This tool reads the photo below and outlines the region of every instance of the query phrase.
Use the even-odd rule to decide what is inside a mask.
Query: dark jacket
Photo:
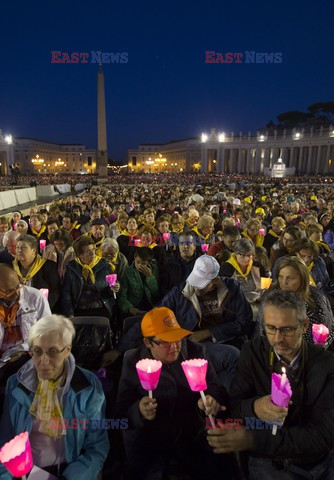
[[[181,351],[177,360],[170,365],[163,365],[157,389],[153,393],[158,405],[156,418],[152,421],[145,421],[139,411],[138,405],[143,396],[147,396],[148,392],[142,388],[135,366],[138,361],[145,358],[153,358],[148,348],[144,345],[128,352],[124,358],[123,366],[115,408],[115,418],[121,418],[125,417],[129,419],[129,429],[149,430],[154,431],[160,436],[173,431],[175,440],[180,433],[186,434],[189,438],[204,426],[204,417],[201,416],[197,407],[197,402],[200,398],[198,392],[192,392],[189,386],[181,365],[182,361],[194,358],[206,358],[204,346],[185,339],[182,343]],[[222,405],[226,405],[227,397],[225,389],[218,384],[218,380],[212,365],[208,361],[208,369],[206,378],[208,387],[204,394],[210,395]]]
[[[48,300],[49,302],[50,308],[53,312],[53,310],[60,297],[61,287],[60,280],[56,263],[50,260],[46,260],[44,264],[31,280],[31,286],[38,289],[44,288],[49,290]]]
[[[223,304],[222,318],[221,323],[212,325],[210,329],[211,333],[216,340],[220,342],[230,342],[236,339],[244,341],[247,335],[251,334],[253,329],[252,310],[241,289],[238,281],[226,277],[222,277],[222,284],[219,295],[220,299]],[[169,308],[174,312],[177,319],[182,328],[192,331],[202,328],[200,324],[201,316],[200,309],[197,298],[192,287],[183,282],[179,286],[175,287],[159,302],[159,306],[165,306]],[[138,322],[125,333],[121,338],[116,349],[120,352],[124,352],[129,349],[138,346],[141,336],[140,326]]]
[[[61,303],[62,313],[67,316],[73,315],[81,295],[84,284],[84,279],[82,273],[82,267],[77,261],[73,260],[67,265],[64,279]],[[111,315],[113,314],[113,307],[115,303],[114,297],[110,290],[105,276],[112,273],[110,265],[102,258],[99,263],[94,266],[93,270],[95,277],[95,283],[100,293],[102,302]]]
[[[152,308],[159,299],[158,270],[155,264],[151,264],[152,272],[152,276],[143,278],[133,264],[125,269],[121,279],[120,278],[121,287],[118,298],[118,304],[122,313],[127,313],[130,309],[138,306],[142,301],[145,293],[147,299],[152,306]]]
[[[15,258],[15,256],[11,255],[9,251],[8,251],[6,247],[5,250],[1,251],[0,254],[0,264],[3,263],[9,264],[11,265]]]
[[[278,241],[279,237],[272,234],[270,230],[269,231],[265,236],[264,239],[263,246],[267,251],[268,256],[270,256],[270,253],[271,249],[276,242]]]
[[[318,462],[334,448],[334,405],[333,401],[334,381],[334,355],[319,346],[307,343],[303,341],[299,368],[294,378],[288,373],[293,394],[291,399],[292,403],[289,408],[289,412],[282,429],[278,429],[276,436],[272,436],[272,429],[256,429],[252,430],[254,446],[253,451],[256,456],[274,458],[278,460],[290,459],[291,463],[305,467]],[[272,372],[281,373],[278,364],[274,362],[272,371],[269,360],[271,348],[266,337],[257,337],[243,346],[239,360],[236,376],[231,389],[232,418],[256,417],[253,406],[255,400],[271,393],[271,382]]]
[[[166,262],[161,270],[160,277],[160,284],[161,294],[164,296],[174,287],[185,281],[190,274],[193,269],[194,263],[198,257],[196,250],[192,258],[189,262],[184,261],[178,253],[174,256],[171,256],[167,262]]]

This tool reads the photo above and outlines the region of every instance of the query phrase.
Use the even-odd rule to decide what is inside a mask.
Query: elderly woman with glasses
[[[93,421],[98,423],[104,418],[105,398],[101,384],[94,374],[76,366],[74,357],[71,353],[71,347],[75,332],[72,322],[64,317],[55,315],[42,318],[30,328],[28,343],[32,358],[14,375],[8,379],[0,431],[0,446],[21,432],[28,431],[35,465],[61,479],[82,480],[90,480],[97,479],[107,456],[109,447],[106,429],[97,428],[92,425]],[[0,469],[0,478],[5,480],[12,478],[1,464]]]
[[[309,320],[309,325],[305,335],[307,341],[313,342],[312,329],[312,324],[322,324],[328,327],[330,331],[330,335],[327,342],[327,346],[333,347],[334,333],[333,329],[334,323],[333,314],[328,300],[324,293],[318,288],[310,284],[309,271],[303,260],[294,256],[288,256],[279,263],[276,273],[277,281],[272,284],[271,288],[279,288],[286,291],[292,291],[299,294],[303,299],[305,303],[307,311],[307,316]]]
[[[221,275],[234,278],[238,280],[245,295],[249,303],[254,303],[259,299],[261,286],[261,277],[266,276],[265,270],[261,264],[254,261],[255,249],[253,242],[245,238],[244,238],[237,241],[230,257],[221,267]]]
[[[118,279],[122,276],[126,267],[128,267],[128,261],[124,255],[120,251],[118,243],[114,238],[106,238],[102,243],[100,249],[102,254],[102,258],[106,260],[110,266],[113,273],[117,274]],[[118,287],[117,292],[119,288],[119,284],[118,283]]]

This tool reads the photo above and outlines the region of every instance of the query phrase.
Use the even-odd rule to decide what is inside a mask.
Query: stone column
[[[225,173],[225,150],[222,145],[219,145],[218,149],[217,162],[217,173],[221,174]]]
[[[321,164],[321,153],[322,147],[323,146],[319,145],[317,147],[317,155],[316,164],[315,173],[316,175],[320,173],[321,167],[320,162]]]
[[[239,148],[238,151],[238,173],[242,173],[242,148]]]
[[[299,150],[298,164],[298,168],[297,166],[298,173],[304,173],[303,168],[303,147],[301,146],[300,145]]]
[[[201,156],[201,172],[204,173],[208,173],[208,150],[206,146],[202,145]]]
[[[308,149],[307,165],[307,169],[306,171],[309,176],[312,172],[312,146],[309,146]]]
[[[236,173],[237,171],[235,163],[235,151],[232,147],[230,150],[230,173]]]

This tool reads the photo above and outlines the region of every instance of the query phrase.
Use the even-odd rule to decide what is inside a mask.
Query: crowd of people
[[[293,184],[283,179],[267,185],[263,178],[230,176],[224,184],[219,175],[145,176],[129,175],[53,202],[47,207],[32,207],[26,215],[19,211],[0,217],[0,391],[0,446],[27,429],[36,465],[62,480],[113,478],[153,480],[173,478],[242,480],[300,479],[331,480],[334,476],[334,410],[332,406],[334,374],[334,191],[331,186],[332,179],[295,179]],[[208,360],[207,385],[204,398],[190,389],[182,368],[182,361],[199,358]],[[138,361],[149,358],[162,362],[161,377],[152,398],[142,386],[135,367]],[[288,407],[275,405],[271,396],[272,373],[281,374],[284,366],[293,393]],[[319,346],[313,336],[314,325],[328,328],[328,338]],[[0,464],[0,480],[13,478]],[[117,433],[109,424],[120,420]],[[254,428],[246,428],[251,418],[256,420]],[[278,424],[277,434],[273,435],[273,422]]]

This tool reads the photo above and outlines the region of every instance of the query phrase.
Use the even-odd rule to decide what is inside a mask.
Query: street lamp
[[[34,166],[43,166],[44,164],[44,159],[40,158],[39,159],[39,155],[36,155],[36,158],[34,158],[30,161],[32,162]],[[40,169],[38,169],[39,174],[40,173]]]
[[[6,141],[8,145],[12,144],[13,140],[12,137],[13,136],[9,134],[5,136],[5,141]]]

